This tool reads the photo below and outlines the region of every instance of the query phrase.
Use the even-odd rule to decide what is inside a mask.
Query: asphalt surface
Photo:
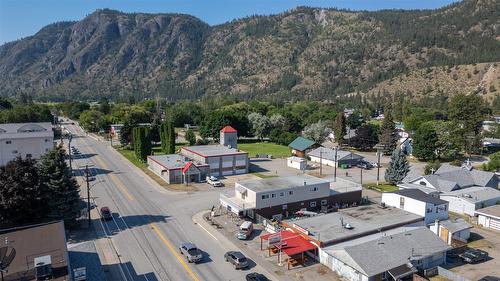
[[[71,145],[77,148],[82,154],[74,156],[73,169],[83,169],[87,163],[96,179],[91,182],[91,196],[97,210],[104,206],[110,207],[114,219],[105,221],[93,219],[94,227],[101,239],[105,239],[110,243],[104,243],[107,248],[99,252],[114,252],[103,258],[116,261],[115,265],[107,269],[108,279],[129,281],[136,280],[152,281],[157,280],[245,280],[245,275],[251,272],[264,272],[261,267],[254,264],[252,269],[236,270],[228,263],[224,261],[224,252],[231,250],[236,250],[230,242],[218,240],[206,230],[193,222],[192,217],[200,211],[209,209],[218,202],[219,192],[214,190],[191,193],[169,191],[164,189],[122,157],[108,143],[86,136],[80,127],[73,125],[64,125],[74,135]],[[194,242],[204,253],[204,260],[197,264],[188,263],[178,250],[180,242]],[[81,170],[76,173],[82,175]],[[99,212],[93,212],[94,216]]]

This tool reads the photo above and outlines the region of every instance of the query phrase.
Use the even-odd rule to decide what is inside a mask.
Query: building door
[[[490,222],[489,224],[490,228],[496,230],[500,231],[500,220],[495,220],[497,219],[490,218]]]
[[[448,243],[448,237],[449,233],[448,229],[447,229],[443,227],[441,227],[440,234],[441,239],[446,243]]]

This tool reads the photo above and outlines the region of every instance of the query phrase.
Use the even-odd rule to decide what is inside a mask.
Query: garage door
[[[490,221],[490,228],[493,229],[500,231],[500,220],[498,220],[491,218]]]

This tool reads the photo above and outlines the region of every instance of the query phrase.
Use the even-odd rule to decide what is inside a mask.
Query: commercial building
[[[3,274],[5,281],[20,280],[50,280],[63,281],[72,280],[69,262],[64,225],[63,221],[54,222],[15,228],[0,230],[0,247],[2,251],[6,251],[7,255],[13,254],[15,255]],[[8,260],[4,258],[2,261]]]
[[[241,181],[235,183],[234,191],[221,193],[220,198],[221,205],[229,211],[252,218],[257,219],[257,215],[266,218],[274,218],[279,219],[295,215],[297,211],[305,210],[314,212],[336,208],[354,204],[359,204],[361,200],[361,186],[356,183],[340,179],[335,182],[331,182],[308,175],[297,175],[293,176]]]
[[[177,154],[169,154],[171,155],[148,156],[147,158],[148,168],[163,179],[169,184],[173,184],[194,182],[198,182],[205,179],[209,172],[209,165],[192,160],[183,155]]]
[[[393,192],[387,192],[382,194],[382,201],[385,205],[395,207],[423,217],[426,225],[434,222],[437,220],[444,220],[448,219],[448,202],[425,193],[418,189],[403,189]]]
[[[490,206],[494,205],[500,202],[500,190],[489,187],[476,186],[444,193],[440,193],[440,199],[444,200],[449,202],[449,210],[456,213],[463,214],[471,216],[475,216],[476,210]]]
[[[335,151],[335,149],[328,148],[322,147],[318,147],[308,153],[309,158],[310,156],[311,161],[317,163],[321,163],[328,166],[335,167],[335,158],[337,161],[337,167],[345,166],[349,167],[354,166],[365,158],[361,156],[348,151],[339,150]],[[336,159],[335,154],[337,154]]]
[[[289,146],[292,150],[292,155],[299,157],[306,157],[306,154],[313,149],[319,147],[320,145],[314,141],[300,136],[293,141],[289,144]]]
[[[478,217],[478,224],[486,228],[492,229],[498,231],[500,231],[500,205],[494,205],[492,206],[480,209],[475,212]]]
[[[51,123],[47,122],[40,123],[16,123],[0,124],[0,167],[6,164],[10,161],[19,156],[23,158],[29,157],[33,159],[39,159],[44,154],[53,148],[54,135]]]

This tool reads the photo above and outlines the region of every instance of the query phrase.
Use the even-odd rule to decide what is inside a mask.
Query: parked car
[[[240,226],[239,233],[238,231],[237,238],[241,240],[245,240],[249,238],[253,230],[253,223],[250,221],[244,221]]]
[[[102,207],[100,210],[102,219],[105,220],[111,220],[112,218],[112,214],[109,208],[110,207]]]
[[[246,281],[269,281],[269,279],[265,276],[263,274],[255,273],[250,273],[246,275]]]
[[[207,176],[206,179],[207,183],[213,186],[214,187],[221,187],[223,186],[222,182],[221,182],[214,176]]]
[[[468,263],[476,263],[484,261],[488,258],[488,253],[482,250],[476,249],[470,249],[468,250],[458,256],[465,262]]]
[[[240,252],[234,251],[230,251],[226,253],[225,253],[224,257],[227,263],[228,262],[229,262],[234,265],[235,269],[247,268],[249,266],[247,258]]]
[[[187,242],[185,242],[180,245],[179,249],[181,254],[185,256],[189,263],[190,262],[196,262],[194,263],[201,261],[203,257],[202,252],[197,248],[195,244]]]
[[[381,167],[383,165],[380,165],[376,162],[371,162],[370,165],[371,163],[372,167],[377,168],[377,167]]]
[[[373,168],[372,164],[368,162],[364,161],[360,161],[356,166],[356,167],[364,169],[368,169],[366,170]]]

